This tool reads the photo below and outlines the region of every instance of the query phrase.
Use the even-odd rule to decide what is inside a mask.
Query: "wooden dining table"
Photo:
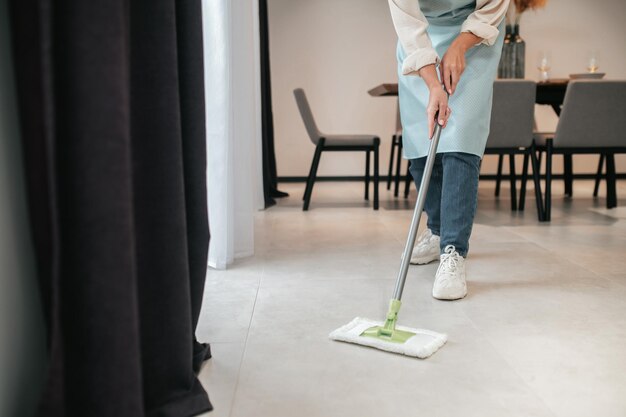
[[[550,105],[558,117],[560,115],[569,79],[552,79],[547,81],[537,82],[537,86],[535,102],[542,105]],[[398,83],[382,83],[368,90],[368,94],[373,97],[398,97]],[[564,172],[565,194],[571,196],[573,192],[573,164],[572,155],[564,155]]]
[[[538,82],[535,103],[545,105],[550,105],[558,116],[560,113],[569,79],[554,79],[543,82]],[[381,97],[398,96],[398,83],[384,83],[376,86],[369,90],[368,94],[373,97]]]

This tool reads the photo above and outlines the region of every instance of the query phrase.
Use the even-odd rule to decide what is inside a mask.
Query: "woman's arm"
[[[429,134],[429,138],[432,138],[434,130],[435,122],[436,122],[444,128],[452,110],[448,107],[448,97],[442,87],[441,83],[438,78],[436,68],[434,64],[430,64],[421,68],[419,74],[426,84],[429,90],[429,102],[427,106],[427,115]],[[435,121],[436,114],[438,120]]]
[[[399,40],[407,56],[402,63],[402,75],[418,75],[419,69],[427,65],[435,64],[439,61],[439,57],[433,47],[430,39],[427,33],[428,23],[420,9],[418,0],[388,0],[392,18]]]
[[[479,42],[490,46],[494,44],[499,34],[498,27],[504,18],[510,2],[509,0],[478,0],[476,6],[476,10],[468,16],[461,29],[461,33],[471,33],[482,39]]]
[[[388,0],[392,18],[398,37],[406,56],[402,64],[402,75],[420,75],[429,89],[429,103],[427,107],[427,116],[429,124],[429,137],[432,137],[434,129],[435,115],[438,111],[439,117],[439,124],[445,127],[450,111],[447,105],[447,96],[443,90],[437,75],[436,65],[439,61],[439,57],[433,47],[427,32],[428,22],[420,9],[418,0]]]
[[[440,70],[443,82],[449,94],[453,94],[465,68],[465,53],[472,47],[480,43],[488,45],[493,45],[498,37],[499,32],[497,28],[501,22],[505,15],[509,5],[509,0],[478,0],[475,11],[470,14],[462,26],[461,32],[448,49],[441,61]]]

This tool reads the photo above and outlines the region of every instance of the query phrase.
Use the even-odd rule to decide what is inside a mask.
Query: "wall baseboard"
[[[316,181],[332,182],[349,181],[356,181],[363,182],[365,177],[363,176],[317,176]],[[287,183],[295,183],[306,182],[307,178],[306,176],[279,176],[277,179],[278,182]],[[581,173],[572,175],[574,180],[595,180],[597,174],[593,173]],[[485,174],[480,176],[480,180],[496,180],[496,174]],[[563,180],[563,174],[553,174],[553,180]],[[620,173],[616,174],[616,179],[626,179],[626,173]],[[379,176],[379,182],[386,182],[389,176]],[[510,181],[510,175],[502,175],[502,181]],[[532,178],[529,174],[528,182],[532,182]],[[541,175],[540,178],[545,180],[545,175]],[[405,181],[405,176],[401,177],[401,181]],[[521,177],[521,175],[517,175],[518,181]]]

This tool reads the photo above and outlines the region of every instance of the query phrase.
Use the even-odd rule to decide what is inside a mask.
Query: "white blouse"
[[[406,54],[402,67],[402,75],[417,75],[417,71],[424,66],[438,63],[439,56],[433,47],[427,31],[429,23],[420,8],[418,0],[388,0],[392,18],[399,40]],[[509,0],[477,0],[475,10],[466,18],[461,27],[461,32],[470,32],[483,39],[479,44],[493,45],[499,34],[498,27],[505,15],[509,5]]]

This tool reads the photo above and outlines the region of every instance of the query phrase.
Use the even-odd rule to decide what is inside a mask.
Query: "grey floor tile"
[[[467,325],[460,325],[455,330],[456,338],[427,361],[404,357],[357,346],[318,339],[304,342],[297,339],[286,340],[280,343],[252,343],[247,346],[233,408],[232,416],[398,416],[450,416],[454,415],[475,416],[554,416],[551,412],[514,371],[502,359],[489,344]]]
[[[481,182],[478,211],[467,263],[469,294],[463,301],[443,302],[430,297],[437,263],[410,268],[399,319],[402,324],[446,333],[450,341],[428,360],[413,359],[326,339],[329,332],[357,316],[383,319],[398,269],[416,190],[406,199],[396,199],[381,186],[381,210],[374,212],[369,202],[363,202],[362,185],[354,183],[319,183],[316,187],[310,212],[301,212],[303,184],[280,184],[291,196],[256,217],[254,257],[238,262],[230,270],[209,272],[198,336],[214,345],[214,357],[199,375],[217,409],[214,415],[238,417],[325,416],[484,416],[626,416],[626,353],[626,255],[626,216],[621,208],[606,211],[603,191],[598,199],[591,198],[592,181],[576,181],[573,198],[562,197],[562,182],[555,182],[553,220],[550,224],[538,223],[531,188],[524,213],[510,212],[507,183],[503,185],[500,199],[493,196],[493,182]],[[626,193],[626,188],[620,181],[617,194]]]
[[[212,343],[211,346],[213,356],[210,360],[206,361],[198,376],[200,381],[209,394],[210,399],[214,408],[212,412],[203,414],[202,416],[221,417],[228,417],[230,414],[239,374],[244,348],[244,343]]]
[[[259,286],[261,273],[252,273],[247,270],[243,272],[229,273],[222,271],[218,274],[213,273],[206,281],[203,303],[198,326],[196,332],[198,339],[203,342],[216,343],[231,342],[244,343],[247,335]]]

